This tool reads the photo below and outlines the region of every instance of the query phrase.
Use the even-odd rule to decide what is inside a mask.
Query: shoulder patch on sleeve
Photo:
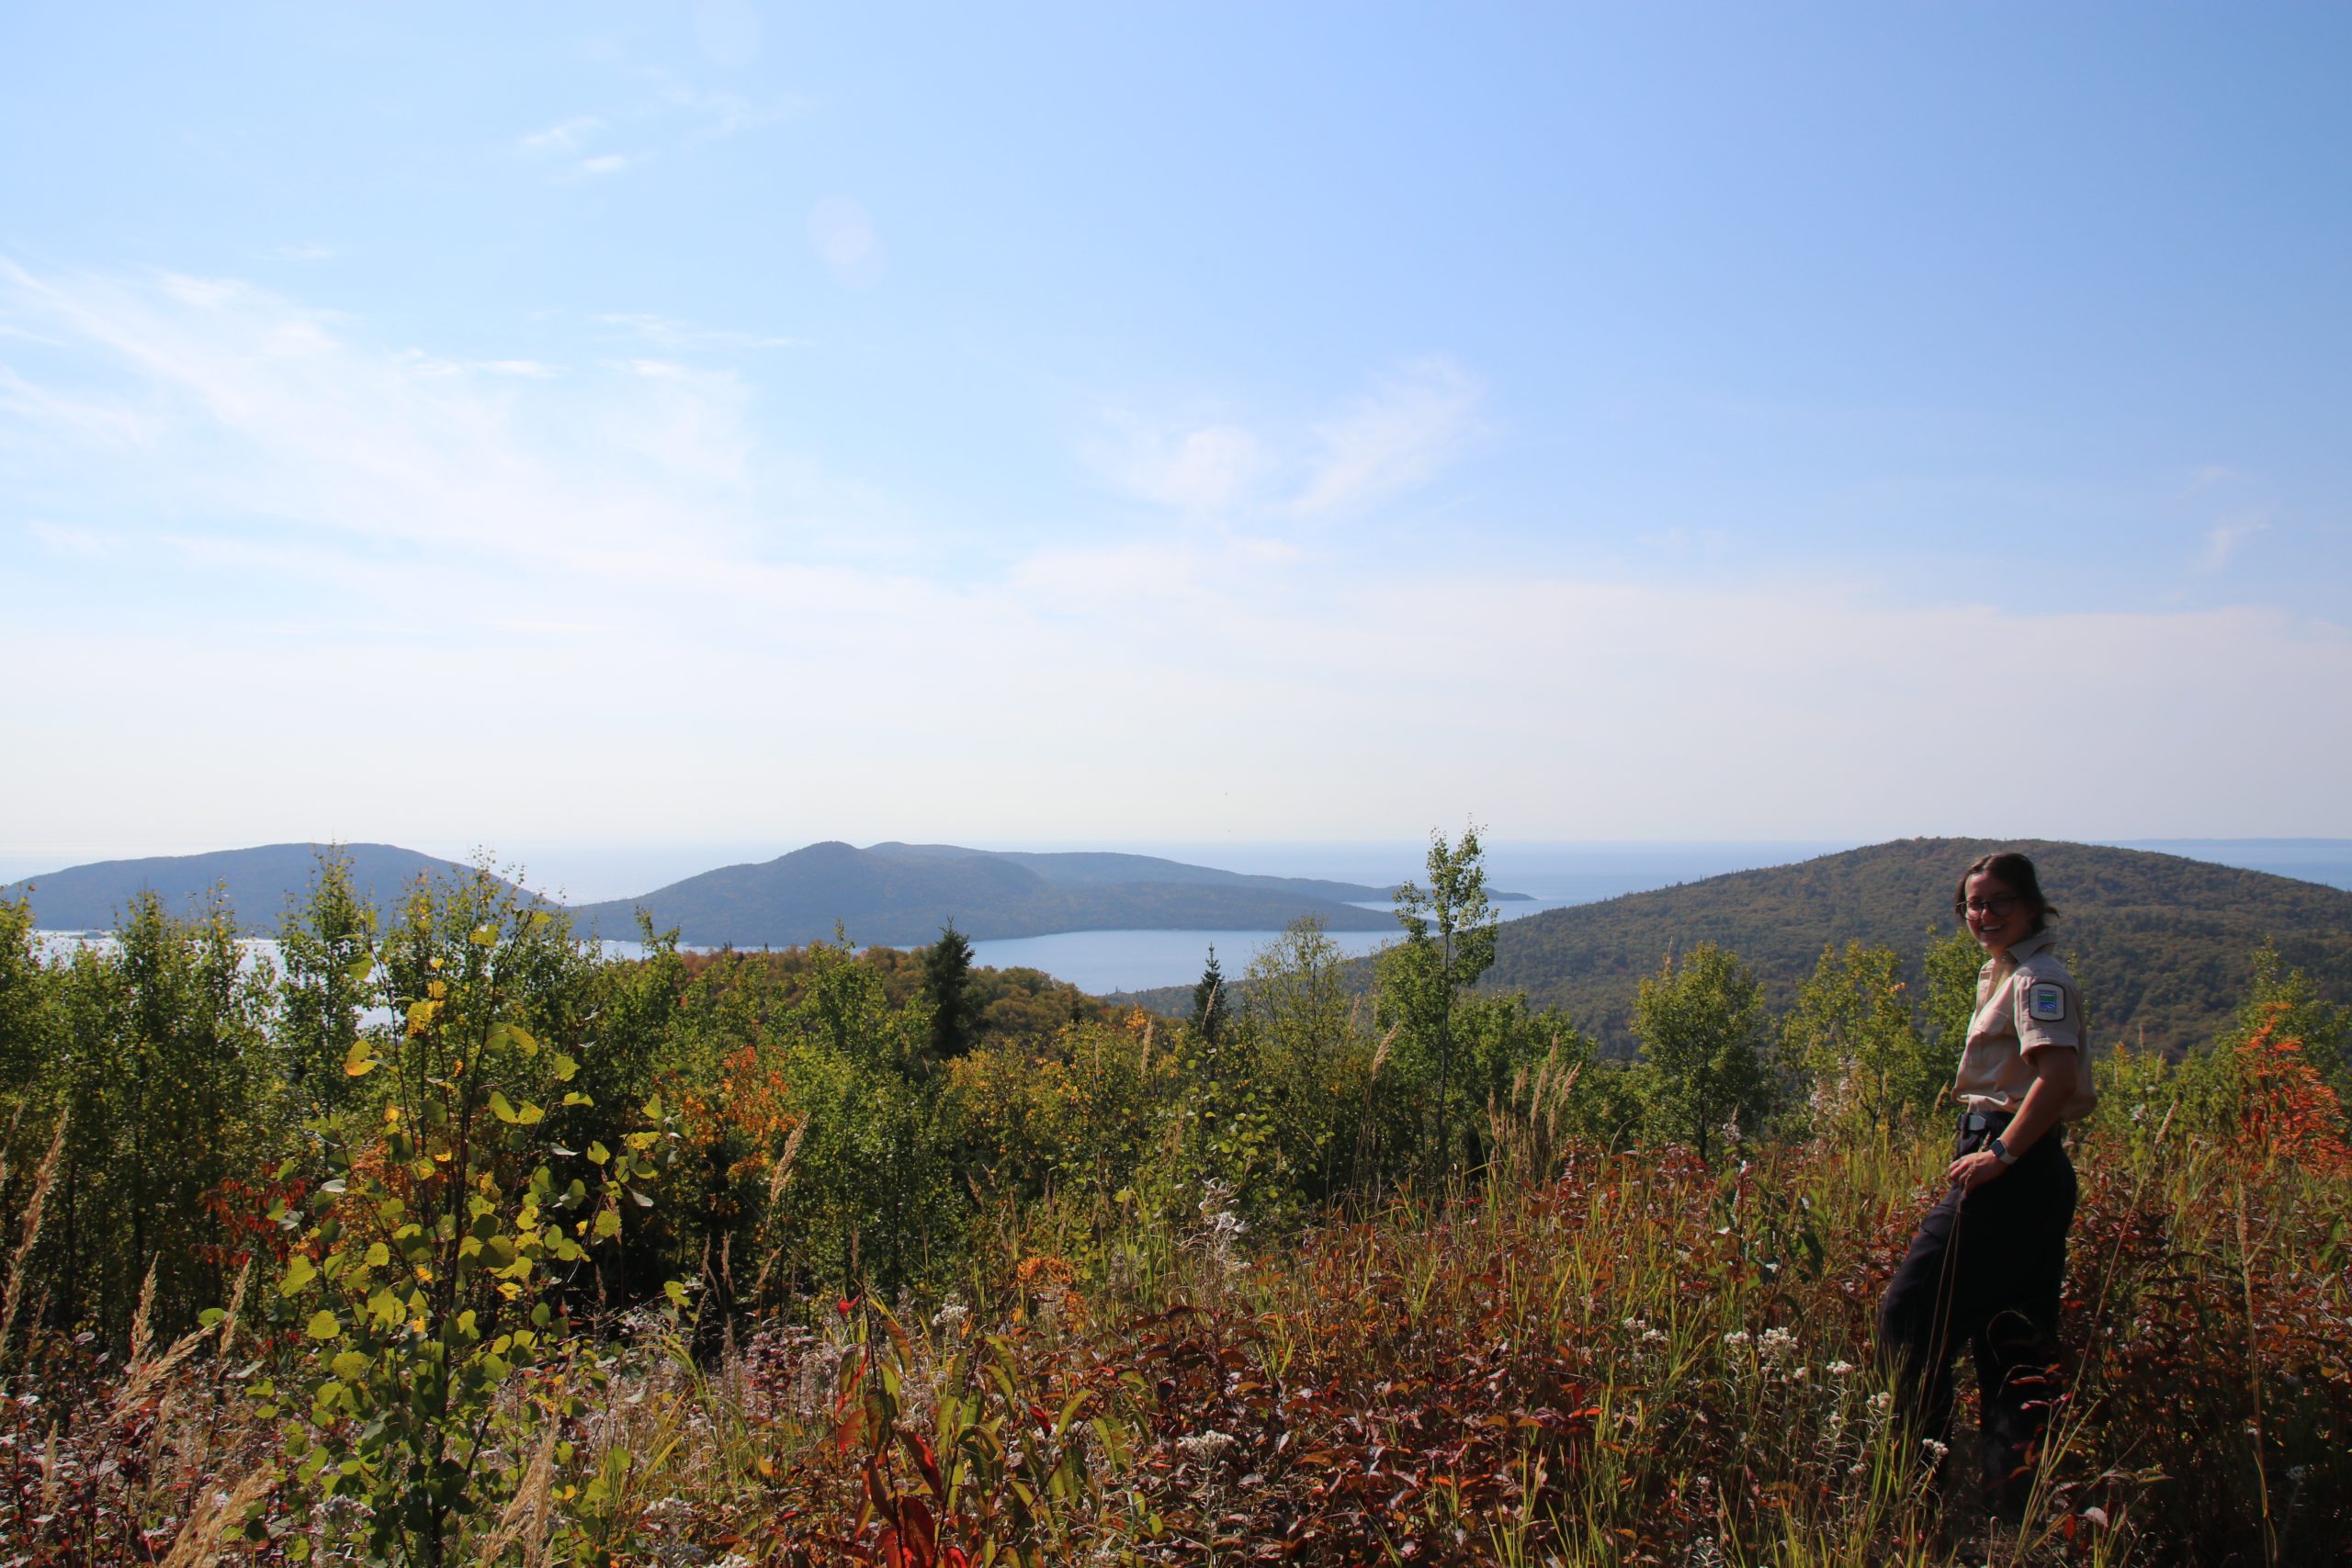
[[[2027,998],[2027,1012],[2031,1019],[2041,1021],[2061,1021],[2066,1018],[2066,1000],[2064,987],[2054,982],[2035,982],[2029,987]]]

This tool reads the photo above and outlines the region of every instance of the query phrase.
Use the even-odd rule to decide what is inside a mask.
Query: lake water
[[[1092,994],[1138,990],[1197,981],[1213,946],[1222,973],[1237,981],[1259,952],[1282,937],[1276,931],[1095,931],[973,942],[974,962],[983,967],[1035,967]],[[1351,957],[1363,956],[1398,939],[1402,929],[1392,926],[1382,931],[1327,932],[1334,946]],[[1514,901],[1497,906],[1507,920],[1578,899]]]

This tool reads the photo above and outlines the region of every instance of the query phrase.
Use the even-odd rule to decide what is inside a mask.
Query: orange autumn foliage
[[[718,1151],[731,1136],[748,1144],[752,1152],[728,1168],[726,1176],[766,1175],[793,1132],[799,1127],[805,1117],[793,1108],[793,1089],[785,1074],[755,1047],[747,1044],[724,1057],[717,1082],[707,1090],[688,1089],[681,1097],[683,1119],[689,1139],[707,1155]]]
[[[1076,1288],[1077,1276],[1074,1267],[1063,1258],[1051,1255],[1034,1255],[1021,1259],[1014,1268],[1015,1289],[1025,1299],[1041,1305],[1052,1303],[1075,1322],[1082,1319],[1086,1303]]]
[[[2235,1050],[2235,1066],[2242,1097],[2234,1142],[2237,1152],[2255,1162],[2274,1158],[2312,1174],[2330,1176],[2352,1174],[2352,1150],[2345,1140],[2343,1111],[2337,1096],[2304,1056],[2301,1040],[2278,1033],[2283,1010],[2274,1009],[2259,1028]]]

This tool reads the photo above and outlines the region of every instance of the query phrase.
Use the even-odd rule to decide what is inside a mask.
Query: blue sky
[[[2351,11],[2338,6],[768,7],[665,6],[9,7],[0,22],[0,656],[8,661],[0,857],[20,863],[320,836],[455,847],[556,841],[1406,840],[1475,814],[1498,840],[1860,839],[1950,831],[2078,836],[2352,834],[2352,299]]]

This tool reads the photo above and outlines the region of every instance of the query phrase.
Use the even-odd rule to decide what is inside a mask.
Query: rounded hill
[[[2101,1044],[2120,1039],[2174,1053],[2211,1039],[2226,1026],[2252,976],[2252,954],[2267,941],[2336,1001],[2352,1001],[2352,891],[2169,854],[2063,841],[1942,839],[1904,840],[1531,916],[1502,925],[1489,987],[1525,991],[1536,1005],[1556,1005],[1609,1045],[1628,1048],[1635,987],[1672,951],[1712,941],[1741,955],[1765,982],[1776,1006],[1786,1006],[1826,947],[1858,939],[1895,948],[1916,970],[1928,936],[1952,929],[1951,899],[1962,871],[1976,856],[2011,847],[2033,856],[2055,908],[2059,949],[2079,977]]]

